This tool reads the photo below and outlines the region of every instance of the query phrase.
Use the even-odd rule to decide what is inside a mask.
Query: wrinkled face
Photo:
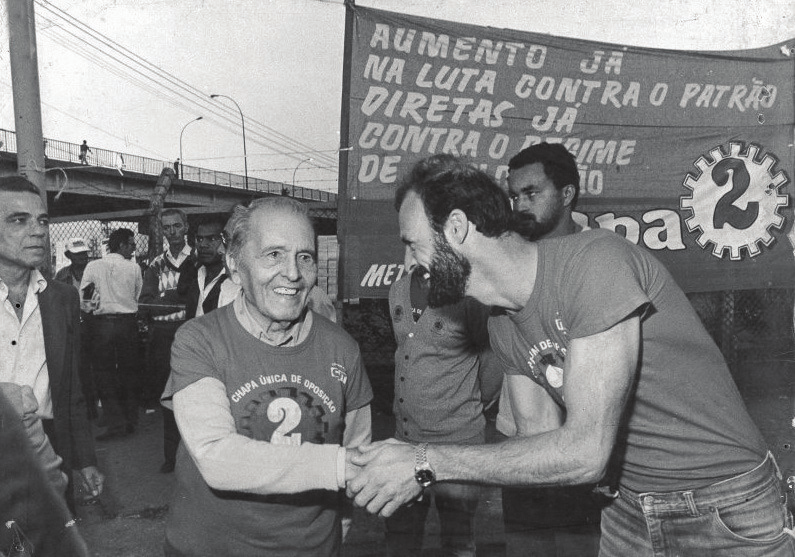
[[[314,233],[311,223],[304,216],[281,209],[261,208],[251,215],[248,237],[236,258],[227,258],[232,280],[241,285],[248,302],[258,310],[263,325],[267,326],[274,322],[293,322],[300,317],[307,303],[307,297],[317,278],[316,250]]]
[[[418,265],[430,271],[430,283],[428,300],[430,307],[438,307],[457,302],[464,296],[471,267],[467,259],[455,252],[443,234],[435,233],[425,212],[422,201],[416,193],[410,191],[404,199],[399,212],[399,222],[401,238],[406,248],[404,265],[408,268]]]
[[[520,168],[511,170],[508,176],[509,195],[515,216],[515,221],[518,225],[517,230],[522,236],[529,240],[537,240],[550,233],[560,222],[563,216],[565,207],[563,189],[558,189],[545,172],[542,163],[533,163]]]
[[[37,194],[26,192],[21,193],[7,192],[0,192],[0,268],[15,269],[33,269],[42,265],[45,259],[48,239],[48,229],[49,219],[41,199]]]
[[[167,215],[162,217],[161,222],[164,235],[168,242],[170,247],[175,246],[180,246],[184,245],[184,240],[187,229],[186,225],[179,215]]]
[[[221,263],[222,255],[222,227],[217,223],[212,223],[208,224],[200,224],[197,228],[195,240],[197,255],[197,260],[204,265],[211,265]]]

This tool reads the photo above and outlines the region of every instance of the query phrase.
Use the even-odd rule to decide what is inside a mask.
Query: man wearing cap
[[[78,371],[87,407],[89,420],[98,418],[97,409],[97,403],[98,399],[92,370],[91,357],[91,349],[92,343],[90,321],[91,314],[81,311],[80,323],[81,335],[80,358],[80,367]],[[66,242],[64,254],[71,263],[55,273],[54,280],[68,284],[79,291],[80,285],[84,271],[89,259],[89,248],[86,240],[80,237],[73,237]]]
[[[70,262],[70,265],[65,266],[55,274],[54,279],[73,286],[78,290],[85,268],[88,263],[88,258],[89,248],[86,241],[79,237],[69,238],[65,246],[65,255]]]

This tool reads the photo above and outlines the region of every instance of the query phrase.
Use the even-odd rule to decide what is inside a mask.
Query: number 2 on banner
[[[272,435],[270,442],[277,445],[293,445],[297,446],[301,444],[301,433],[289,433],[300,424],[301,418],[301,411],[297,402],[289,398],[278,398],[269,405],[267,412],[268,419],[274,423],[281,422]]]

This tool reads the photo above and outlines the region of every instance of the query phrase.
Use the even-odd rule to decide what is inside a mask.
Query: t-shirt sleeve
[[[524,374],[523,369],[515,363],[514,359],[516,350],[516,346],[511,342],[513,330],[507,323],[507,317],[503,316],[493,316],[488,321],[488,330],[491,348],[503,372],[507,375],[519,375]]]
[[[219,374],[214,355],[210,347],[212,342],[204,338],[204,329],[196,325],[196,321],[190,321],[177,330],[171,349],[171,372],[162,397],[164,399],[169,399],[177,392],[203,378],[210,377],[223,381]]]
[[[369,404],[373,398],[373,391],[363,363],[360,352],[357,346],[356,353],[353,367],[348,375],[348,380],[346,384],[346,407],[347,411],[359,409]]]
[[[607,236],[584,245],[582,250],[569,259],[558,294],[562,299],[563,316],[571,338],[580,338],[606,331],[651,301],[643,288],[642,271],[630,244],[619,236],[613,238]]]

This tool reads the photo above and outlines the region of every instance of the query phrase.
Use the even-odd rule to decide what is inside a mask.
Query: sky
[[[228,95],[240,106],[245,122],[248,175],[336,193],[341,100],[345,10],[341,0],[36,0],[35,8],[44,136],[133,154],[171,161],[183,154],[184,164],[243,174],[244,165],[240,113],[228,99],[210,100],[209,94]],[[428,17],[611,43],[681,50],[731,50],[765,46],[795,38],[795,11],[790,0],[632,0],[534,0],[356,0],[358,5]],[[0,129],[13,129],[14,120],[8,52],[6,1],[0,1]]]

